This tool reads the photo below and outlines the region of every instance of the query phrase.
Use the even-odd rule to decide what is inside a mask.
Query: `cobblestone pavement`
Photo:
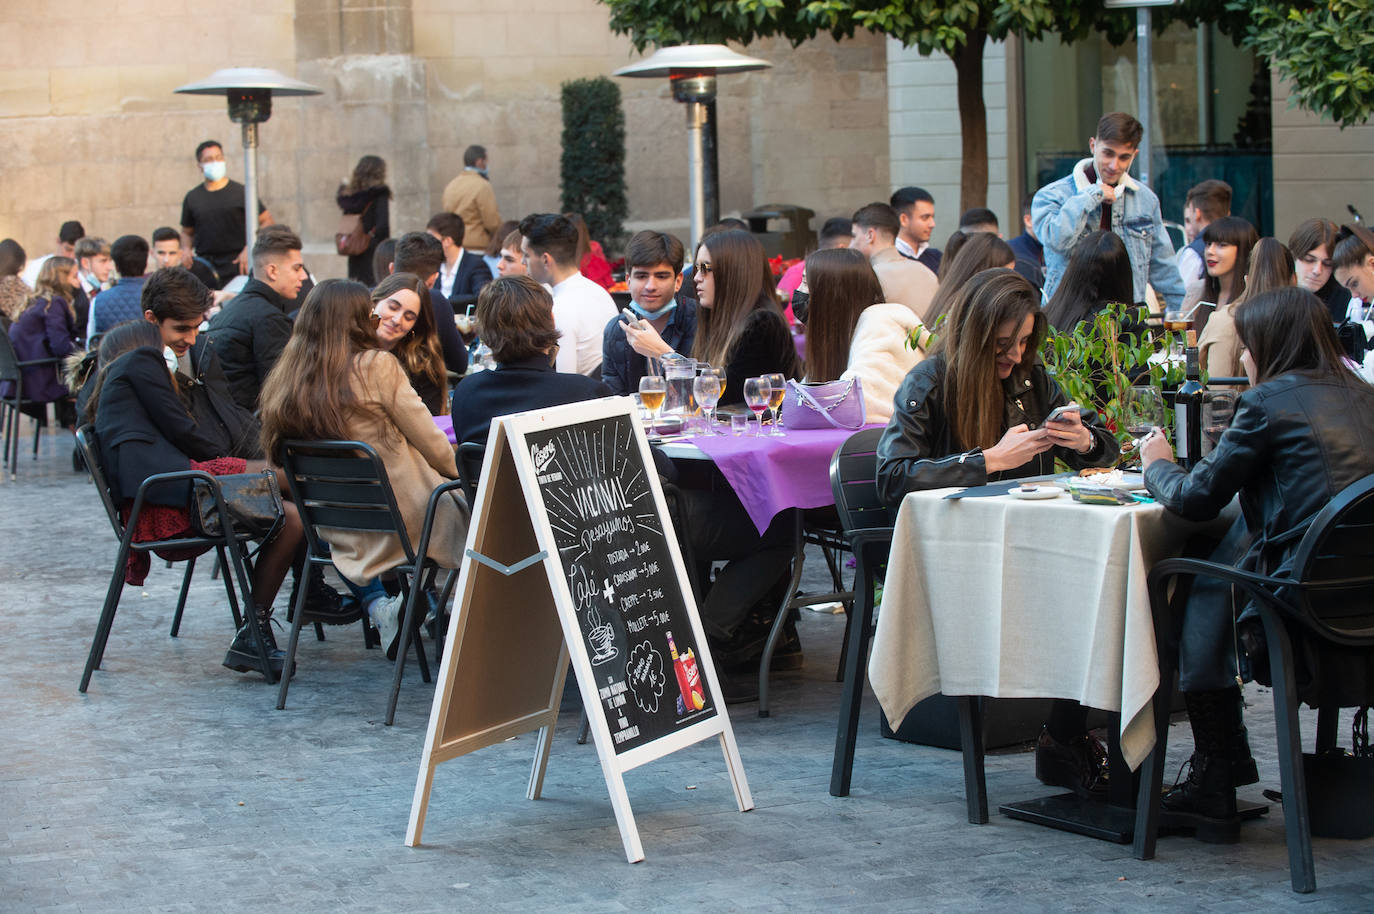
[[[325,644],[306,639],[287,711],[274,711],[275,693],[259,677],[231,673],[219,665],[233,629],[222,589],[205,568],[197,574],[180,639],[167,637],[180,577],[157,562],[145,588],[127,588],[105,659],[86,696],[76,690],[112,563],[114,542],[88,479],[71,471],[66,439],[46,439],[37,462],[22,456],[18,481],[0,480],[0,659],[10,695],[0,708],[0,911],[242,911],[268,905],[294,911],[617,910],[688,908],[704,910],[1118,910],[1217,911],[1374,909],[1374,843],[1316,840],[1318,893],[1290,893],[1281,808],[1244,829],[1240,845],[1216,848],[1185,838],[1161,838],[1157,860],[1136,861],[1130,849],[1011,820],[997,814],[982,828],[966,824],[959,754],[880,739],[875,702],[866,699],[851,797],[835,799],[827,791],[840,686],[833,681],[844,617],[804,613],[805,670],[775,677],[774,717],[760,720],[751,704],[730,709],[757,809],[738,814],[716,743],[701,744],[631,772],[625,778],[648,859],[626,864],[594,748],[574,744],[578,713],[565,710],[556,734],[542,800],[523,797],[535,742],[533,733],[439,766],[422,848],[402,844],[433,689],[408,676],[394,727],[381,724],[390,669],[376,651],[364,652],[357,627],[329,630]],[[1043,794],[1025,750],[988,757],[991,805]],[[1263,780],[1243,794],[1278,785],[1268,693],[1251,688],[1249,718]],[[1170,775],[1190,744],[1185,724],[1173,726]]]

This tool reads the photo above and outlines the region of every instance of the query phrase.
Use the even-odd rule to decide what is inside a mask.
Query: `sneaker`
[[[254,645],[249,626],[254,623],[249,619],[238,631],[226,654],[222,665],[237,672],[262,672],[258,653]],[[264,640],[269,662],[269,679],[274,682],[279,680],[284,667],[285,655],[277,646],[270,623],[261,626],[259,630]],[[290,675],[295,673],[294,662]]]
[[[400,614],[404,604],[404,597],[399,594],[373,601],[369,614],[379,633],[381,644],[385,649],[387,660],[396,660],[400,631]]]
[[[1090,799],[1105,799],[1108,787],[1107,753],[1100,741],[1087,734],[1076,737],[1067,744],[1061,743],[1052,737],[1046,728],[1042,730],[1035,749],[1035,770],[1037,779],[1046,785],[1069,788],[1080,796]]]

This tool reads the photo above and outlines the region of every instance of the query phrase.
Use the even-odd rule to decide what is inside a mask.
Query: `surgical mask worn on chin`
[[[677,301],[675,297],[666,305],[657,311],[650,311],[646,309],[636,301],[631,300],[630,307],[635,313],[646,319],[655,320],[664,316],[672,312],[677,306]]]
[[[227,167],[224,161],[203,162],[202,167],[203,173],[207,181],[215,182],[223,179],[227,173]]]

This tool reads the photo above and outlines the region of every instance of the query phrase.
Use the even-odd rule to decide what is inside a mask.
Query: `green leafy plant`
[[[1175,340],[1172,333],[1156,337],[1144,332],[1147,310],[1114,302],[1106,306],[1090,321],[1083,321],[1069,331],[1049,331],[1042,352],[1042,359],[1048,371],[1071,401],[1094,408],[1107,426],[1123,444],[1132,437],[1126,430],[1127,394],[1132,385],[1157,387],[1182,380],[1182,371],[1176,367],[1167,370],[1163,363],[1150,361],[1161,341],[1166,348]]]
[[[606,77],[568,81],[562,84],[562,113],[563,121],[561,171],[562,207],[565,212],[580,213],[586,222],[590,235],[610,250],[618,246],[624,234],[623,223],[628,213],[625,174],[625,122],[619,86]]]

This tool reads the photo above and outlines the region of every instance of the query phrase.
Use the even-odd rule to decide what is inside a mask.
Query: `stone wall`
[[[464,147],[479,142],[490,150],[492,180],[504,217],[559,208],[560,85],[564,80],[605,74],[637,58],[626,40],[609,32],[607,9],[592,0],[241,0],[206,7],[183,0],[121,0],[113,14],[108,1],[69,0],[60,21],[36,4],[10,4],[0,49],[0,237],[15,237],[34,255],[49,251],[59,223],[73,217],[107,239],[178,223],[182,195],[200,179],[193,148],[208,136],[223,141],[231,178],[243,179],[239,128],[228,121],[223,100],[173,94],[172,89],[226,66],[267,66],[317,85],[322,97],[275,100],[272,119],[260,128],[260,195],[276,219],[296,227],[307,242],[307,263],[321,277],[341,274],[344,260],[332,254],[336,186],[363,153],[385,157],[393,191],[393,231],[418,228],[438,206],[443,186],[459,170]],[[762,42],[743,51],[772,60],[773,70],[722,78],[719,113],[722,212],[729,214],[772,202],[800,203],[818,211],[816,223],[888,194],[887,84],[884,41],[865,36],[838,43],[826,37],[794,49],[784,42]],[[686,137],[683,107],[672,101],[666,80],[621,80],[627,129],[628,228],[661,227],[687,233]]]

